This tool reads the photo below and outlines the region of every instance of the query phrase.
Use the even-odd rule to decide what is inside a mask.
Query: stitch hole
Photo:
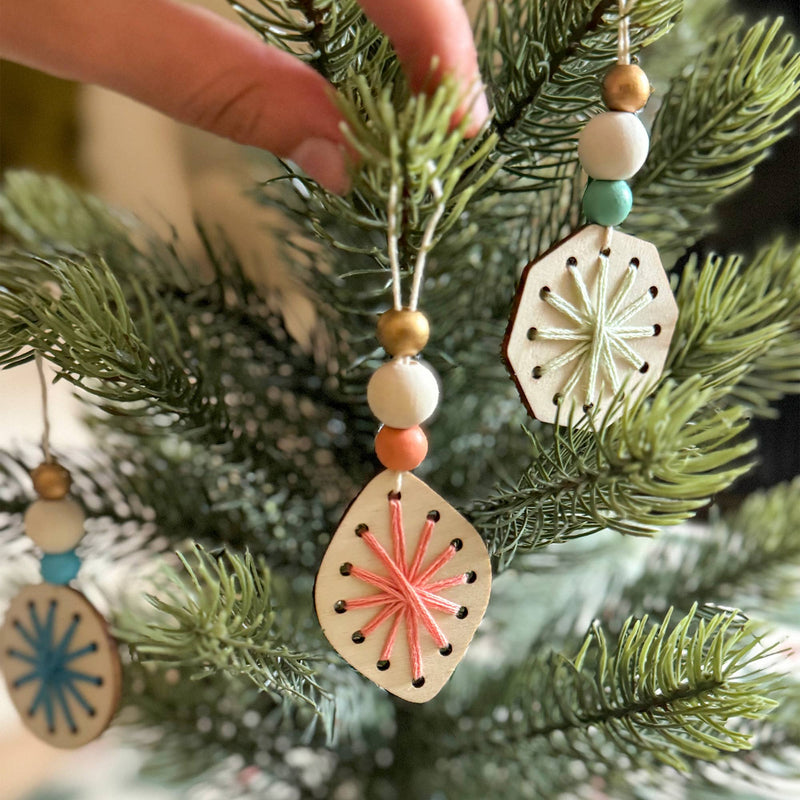
[[[538,332],[536,327],[530,327],[527,332],[527,336],[528,340],[533,341],[536,337]]]
[[[468,615],[468,608],[465,606],[461,606],[458,610],[455,615],[457,619],[465,619]]]
[[[594,408],[594,404],[593,402],[589,402],[587,403],[586,403],[582,406],[584,413],[588,413],[590,411]]]
[[[611,253],[611,247],[607,247],[603,249],[600,252],[601,255],[607,258],[609,257]]]
[[[653,285],[649,287],[649,291],[650,295],[654,298],[658,296],[658,291],[659,291],[657,287]]]
[[[389,500],[400,500],[401,498],[401,492],[397,492],[393,490],[387,494]]]
[[[340,566],[339,571],[342,576],[348,576],[351,574],[352,564],[349,562],[345,562]]]
[[[468,571],[465,575],[465,580],[468,585],[476,582],[477,578],[477,573],[474,571]]]
[[[660,335],[662,330],[662,326],[659,324],[654,324],[653,327],[653,336],[655,337]]]
[[[533,366],[532,373],[532,379],[538,379],[542,377],[543,371],[541,365]]]
[[[448,656],[453,653],[453,649],[452,644],[448,643],[445,647],[439,649],[439,653],[443,656]]]
[[[347,605],[345,600],[337,600],[334,605],[334,611],[338,614],[344,614],[347,610]]]
[[[355,536],[362,537],[364,533],[368,532],[369,529],[367,525],[361,522],[355,529]]]
[[[357,644],[363,643],[365,640],[365,636],[359,629],[352,634],[351,638],[354,643]]]
[[[566,263],[567,267],[576,267],[578,263],[577,257],[571,256],[569,258],[568,256]]]
[[[454,548],[455,551],[460,551],[463,546],[463,542],[460,538],[456,538],[451,541],[450,545]]]
[[[552,401],[554,405],[560,405],[563,399],[563,394],[561,393],[557,393],[553,396]]]
[[[650,366],[648,362],[644,362],[639,368],[639,372],[643,374],[647,373],[649,370]]]
[[[441,516],[439,510],[432,510],[427,513],[426,518],[434,522],[438,522]]]
[[[377,669],[381,671],[385,671],[389,669],[390,665],[390,661],[385,659],[377,661],[376,665]]]
[[[544,300],[551,291],[550,287],[548,286],[543,286],[540,290],[539,294],[540,298],[540,299]]]
[[[412,680],[412,686],[415,688],[420,688],[425,684],[425,680],[424,675]]]
[[[630,259],[629,265],[637,269],[640,265],[640,260],[635,257]]]

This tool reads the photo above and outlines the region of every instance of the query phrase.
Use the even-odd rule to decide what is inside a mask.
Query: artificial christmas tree
[[[798,482],[749,498],[737,512],[706,527],[679,527],[747,471],[755,455],[748,420],[800,385],[800,248],[782,241],[767,242],[751,257],[682,255],[713,222],[713,206],[739,188],[786,130],[797,99],[800,62],[777,21],[746,27],[717,3],[703,5],[701,33],[678,0],[641,0],[629,6],[632,50],[651,46],[655,63],[646,70],[663,101],[650,120],[650,155],[631,183],[635,206],[621,229],[655,243],[675,289],[679,314],[662,377],[645,395],[611,398],[604,418],[559,419],[556,427],[528,420],[499,355],[511,299],[522,266],[581,225],[577,134],[601,105],[601,78],[616,58],[617,3],[612,0],[505,0],[481,5],[475,36],[495,116],[474,140],[449,127],[458,99],[447,83],[429,96],[411,95],[388,43],[351,0],[262,0],[240,13],[267,41],[300,54],[339,89],[358,161],[352,194],[338,198],[293,172],[260,188],[258,199],[283,210],[285,262],[312,290],[318,312],[311,353],[291,339],[277,303],[241,271],[234,241],[203,231],[214,279],[118,214],[53,180],[19,172],[6,176],[0,214],[8,239],[0,260],[0,362],[12,367],[39,354],[95,401],[99,452],[70,462],[74,489],[95,520],[85,542],[134,576],[179,550],[181,559],[125,592],[111,592],[106,611],[126,655],[122,722],[159,739],[150,763],[175,777],[218,780],[221,794],[343,798],[681,796],[704,791],[736,797],[735,775],[763,784],[796,768],[798,685],[783,673],[786,655],[768,626],[792,618],[798,595],[787,569],[800,560]],[[432,243],[423,295],[432,330],[425,356],[441,376],[444,403],[430,431],[430,454],[420,471],[480,531],[493,562],[492,602],[467,656],[437,699],[421,707],[396,700],[353,671],[330,647],[313,619],[312,580],[347,502],[378,471],[369,454],[376,428],[366,404],[366,380],[384,356],[372,333],[378,315],[392,305],[386,244],[390,196],[396,201],[398,257],[409,287],[419,252]],[[3,456],[3,548],[18,564],[34,556],[19,546],[20,519],[30,499],[19,458]],[[430,244],[423,232],[444,206]],[[149,611],[138,596],[141,583],[153,596]],[[235,790],[224,783],[231,770],[240,776]]]

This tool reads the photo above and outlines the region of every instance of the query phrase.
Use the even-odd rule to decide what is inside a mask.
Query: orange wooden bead
[[[375,448],[378,459],[387,469],[399,471],[407,471],[412,470],[419,466],[425,458],[428,448],[428,442],[425,434],[419,426],[402,429],[389,427],[384,425],[377,434],[375,441]]]

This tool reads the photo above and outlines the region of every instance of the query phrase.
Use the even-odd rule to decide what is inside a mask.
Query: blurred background
[[[266,273],[262,265],[270,262],[269,213],[244,196],[254,181],[268,177],[269,163],[244,148],[173,122],[158,113],[98,87],[75,85],[8,62],[0,62],[0,168],[30,168],[59,176],[132,213],[168,237],[175,231],[188,255],[203,260],[194,225],[195,214],[211,229],[221,226],[237,248],[250,275],[265,284],[281,283],[281,275]],[[0,800],[96,800],[136,798],[158,800],[177,796],[173,791],[143,781],[137,777],[140,756],[120,744],[113,730],[96,743],[73,754],[54,750],[32,738],[19,723],[0,682]],[[778,145],[748,188],[722,207],[718,230],[699,244],[699,251],[752,253],[778,229],[795,238],[800,231],[800,135],[797,131]],[[776,405],[777,419],[757,421],[755,430],[761,441],[759,466],[736,488],[744,493],[800,474],[800,400],[795,396]],[[42,434],[35,369],[17,368],[0,376],[0,448],[29,450]],[[87,445],[89,438],[79,423],[79,404],[68,385],[59,383],[51,391],[53,441],[59,451]],[[737,5],[751,18],[782,14],[796,33],[800,27],[800,4],[795,0],[744,0]],[[295,295],[287,312],[296,316],[298,336],[308,307],[301,297]],[[200,3],[232,19],[237,19],[223,0],[206,0]]]

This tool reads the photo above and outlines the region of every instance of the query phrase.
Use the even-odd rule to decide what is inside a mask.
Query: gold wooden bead
[[[55,462],[44,462],[34,469],[31,473],[34,489],[41,498],[48,500],[58,500],[64,498],[70,489],[72,480],[68,470]]]
[[[407,307],[400,310],[391,309],[383,313],[379,318],[377,326],[377,337],[380,343],[387,353],[393,356],[413,356],[420,352],[425,346],[429,337],[429,324],[425,315],[419,311],[413,311]]]
[[[634,64],[615,64],[603,78],[602,91],[603,101],[610,110],[618,111],[635,112],[641,110],[646,104],[652,91],[649,81],[644,71],[638,66]]]

